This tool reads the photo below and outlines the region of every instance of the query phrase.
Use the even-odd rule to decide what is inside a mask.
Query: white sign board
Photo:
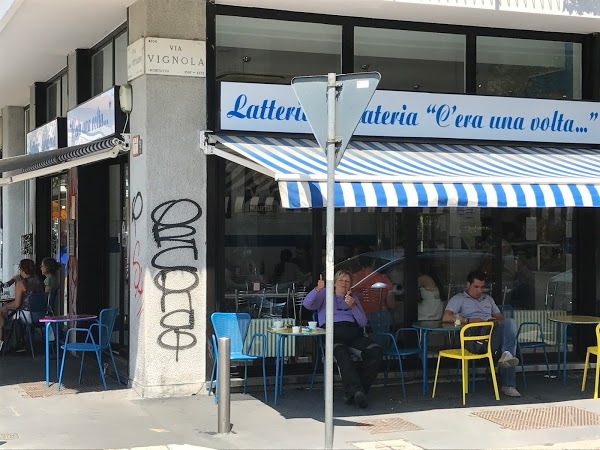
[[[144,51],[145,45],[144,38],[140,38],[135,42],[127,47],[127,68],[128,82],[144,74],[145,67],[144,60]]]
[[[40,153],[45,151],[57,149],[59,148],[58,137],[58,122],[56,119],[28,133],[26,137],[27,145],[27,154],[31,154]]]
[[[372,100],[362,116],[355,135],[412,138],[427,138],[542,142],[559,143],[600,144],[600,103],[592,102],[534,99],[394,91],[376,91]],[[291,86],[248,83],[221,82],[220,130],[296,133],[311,133],[311,129]]]
[[[205,41],[158,38],[149,37],[138,40],[128,47],[128,77],[129,81],[143,74],[153,74],[192,77],[206,77],[206,45]]]

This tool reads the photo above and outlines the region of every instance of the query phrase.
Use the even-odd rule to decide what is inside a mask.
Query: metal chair
[[[524,367],[523,349],[528,348],[542,348],[547,369],[547,376],[550,377],[550,373],[547,353],[546,348],[548,344],[546,343],[542,325],[540,322],[534,321],[528,321],[522,323],[519,325],[516,338],[517,342],[517,351],[521,367],[523,383],[526,388],[526,379]],[[514,308],[510,305],[499,305],[498,307],[505,318],[508,319],[514,318]],[[520,341],[521,334],[531,335],[533,333],[536,337],[532,340]]]
[[[244,361],[244,393],[246,393],[247,383],[247,364],[249,361],[262,360],[263,375],[265,402],[268,401],[267,392],[266,369],[265,361],[266,353],[266,336],[262,333],[255,333],[250,340],[247,346],[245,344],[251,320],[250,314],[246,313],[226,313],[216,312],[211,315],[211,321],[215,332],[212,337],[214,354],[214,358],[209,389],[209,395],[212,391],[218,368],[218,349],[217,340],[221,337],[228,337],[230,340],[230,361]],[[251,355],[246,352],[251,348],[256,337],[262,337],[262,355]],[[216,393],[218,390],[217,381],[215,384],[215,403],[219,402]]]
[[[595,329],[596,335],[596,346],[589,346],[587,349],[582,382],[582,386],[581,391],[583,392],[585,390],[587,374],[588,367],[590,354],[594,354],[597,358],[595,372],[595,376],[594,399],[598,399],[598,392],[600,373],[600,355],[599,351],[600,345],[600,324],[598,324]]]
[[[371,312],[368,316],[369,323],[373,332],[373,339],[377,344],[383,348],[384,356],[387,361],[386,368],[384,374],[384,383],[387,383],[390,362],[393,358],[398,360],[403,396],[406,397],[405,386],[403,371],[402,358],[409,355],[421,355],[421,350],[419,340],[419,333],[417,329],[408,327],[398,329],[395,336],[390,333],[392,321],[389,312],[384,310]],[[418,347],[404,348],[398,346],[399,338],[402,333],[411,333],[415,332],[415,337]]]
[[[491,337],[494,324],[491,322],[481,322],[479,323],[467,324],[462,327],[460,333],[460,338],[461,348],[442,350],[438,353],[438,358],[432,396],[434,399],[436,390],[441,358],[447,358],[460,360],[462,364],[462,393],[463,405],[466,405],[466,393],[468,393],[468,365],[469,361],[480,359],[488,359],[496,400],[499,400],[499,395],[494,365],[491,348]],[[465,343],[471,341],[487,341],[487,351],[482,354],[472,353],[465,349]],[[465,332],[474,328],[479,328],[479,334],[469,334]],[[484,331],[489,327],[489,332]]]
[[[84,357],[86,352],[95,352],[101,379],[105,390],[107,389],[105,377],[102,362],[102,352],[107,351],[111,357],[118,384],[120,384],[120,379],[112,351],[111,344],[111,340],[118,312],[118,308],[106,308],[101,311],[97,323],[93,323],[89,328],[70,328],[67,332],[65,338],[65,343],[60,347],[63,351],[58,386],[59,391],[61,386],[66,356],[68,351],[82,352],[78,383],[81,384]],[[84,342],[70,341],[71,333],[79,332],[86,332],[86,338]],[[97,330],[97,341],[94,337],[93,331]]]
[[[22,310],[19,314],[21,320],[25,326],[25,331],[27,335],[30,347],[32,357],[35,357],[33,345],[33,341],[35,329],[39,329],[43,337],[45,329],[45,324],[39,322],[40,319],[47,315],[47,310],[49,294],[45,293],[32,293],[27,296],[27,302],[29,305],[29,310]]]

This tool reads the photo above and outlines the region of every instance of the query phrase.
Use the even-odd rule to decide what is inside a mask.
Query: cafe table
[[[52,326],[56,348],[56,376],[59,376],[60,349],[59,336],[59,323],[68,323],[82,321],[89,321],[94,320],[98,317],[95,315],[64,315],[62,316],[47,316],[39,319],[39,323],[46,323],[45,342],[46,386],[49,386],[50,378],[50,356],[49,352],[50,348],[50,330]]]
[[[600,323],[600,317],[583,315],[565,315],[561,316],[548,317],[548,320],[556,323],[557,327],[557,374],[560,375],[561,355],[560,356],[562,346],[563,358],[562,368],[563,370],[563,384],[566,384],[566,366],[567,344],[567,330],[570,325],[594,325]]]
[[[428,378],[427,373],[427,334],[430,332],[455,332],[461,329],[462,325],[456,325],[453,323],[449,323],[433,320],[434,321],[427,320],[425,321],[416,321],[412,326],[420,331],[420,344],[422,352],[422,391],[424,396],[427,391],[427,382]]]
[[[310,331],[306,331],[308,327],[301,327],[301,332],[297,333],[293,333],[290,328],[285,327],[281,328],[276,328],[268,327],[267,332],[277,335],[276,352],[276,371],[274,397],[274,404],[277,405],[279,395],[282,393],[283,375],[283,369],[285,354],[285,339],[288,337],[311,338],[317,338],[326,334],[325,329],[319,328],[310,329]]]

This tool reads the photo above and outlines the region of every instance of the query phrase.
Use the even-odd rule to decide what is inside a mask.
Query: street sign
[[[338,165],[349,142],[358,124],[376,89],[382,76],[377,72],[357,73],[336,75],[337,93],[335,116],[335,126],[337,143],[335,165]],[[328,75],[318,75],[316,76],[305,76],[292,78],[291,84],[297,96],[313,132],[321,148],[326,152],[327,146],[328,120],[328,108],[327,99]]]

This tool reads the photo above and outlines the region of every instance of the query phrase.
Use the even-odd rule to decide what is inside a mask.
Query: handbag
[[[487,352],[488,344],[488,340],[472,340],[468,341],[465,341],[465,349],[474,354],[484,354]],[[490,326],[482,326],[480,327],[474,327],[468,330],[465,334],[466,336],[473,335],[480,335],[485,333]]]

